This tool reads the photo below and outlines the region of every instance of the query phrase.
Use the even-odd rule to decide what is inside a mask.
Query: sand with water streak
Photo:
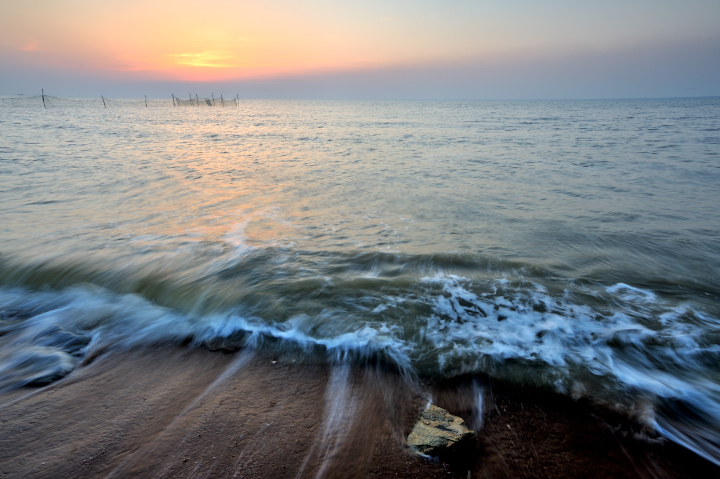
[[[229,354],[194,348],[170,347],[164,349],[107,352],[89,360],[69,376],[42,389],[23,388],[0,396],[0,474],[4,477],[460,477],[601,477],[713,477],[720,470],[670,442],[650,442],[639,437],[637,428],[618,417],[560,396],[538,392],[530,393],[478,378],[463,377],[434,384],[414,385],[379,365],[337,366],[297,361],[296,357],[270,356],[247,350]],[[402,442],[427,397],[478,427],[478,448],[452,466],[434,463],[412,455]],[[483,390],[483,418],[476,415],[478,386]]]

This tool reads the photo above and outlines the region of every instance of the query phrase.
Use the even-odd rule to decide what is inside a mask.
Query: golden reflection
[[[174,210],[187,212],[163,224],[161,233],[184,238],[192,242],[220,242],[240,250],[249,247],[279,245],[300,234],[295,223],[297,212],[284,210],[283,206],[288,203],[287,193],[295,188],[292,181],[283,174],[288,165],[281,160],[293,154],[288,150],[278,149],[270,152],[259,149],[237,151],[241,144],[234,144],[231,138],[252,133],[234,122],[236,112],[228,110],[221,113],[227,116],[219,123],[212,121],[195,122],[194,131],[196,138],[205,138],[205,147],[198,151],[187,150],[184,143],[169,143],[164,146],[164,151],[171,159],[164,171],[184,194],[175,196],[171,200]],[[173,137],[180,131],[186,131],[184,126],[163,125]]]

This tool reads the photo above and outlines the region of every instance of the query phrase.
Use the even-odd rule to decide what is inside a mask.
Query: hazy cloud
[[[37,41],[32,41],[20,47],[20,50],[25,51],[37,51],[39,47],[39,42]]]

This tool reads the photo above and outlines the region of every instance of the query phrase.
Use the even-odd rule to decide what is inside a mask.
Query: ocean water
[[[110,348],[150,348],[169,343],[188,343],[216,348],[276,348],[333,361],[383,361],[418,379],[473,373],[593,400],[626,412],[662,434],[720,465],[720,98],[610,101],[416,102],[243,101],[235,108],[174,107],[168,102],[112,102],[55,100],[45,109],[35,101],[0,100],[0,391],[52,383],[71,372],[87,355]]]

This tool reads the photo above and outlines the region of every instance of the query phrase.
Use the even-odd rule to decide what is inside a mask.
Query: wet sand
[[[638,428],[621,416],[555,394],[523,391],[500,383],[465,377],[434,384],[424,383],[418,388],[380,365],[336,366],[246,351],[229,354],[179,346],[142,351],[106,352],[62,380],[41,389],[27,388],[0,396],[0,477],[359,477],[720,477],[720,469],[670,442],[643,439]],[[450,465],[431,462],[410,453],[403,441],[429,394],[436,404],[476,425],[483,421],[476,451]],[[475,414],[478,388],[484,390],[484,417]]]

